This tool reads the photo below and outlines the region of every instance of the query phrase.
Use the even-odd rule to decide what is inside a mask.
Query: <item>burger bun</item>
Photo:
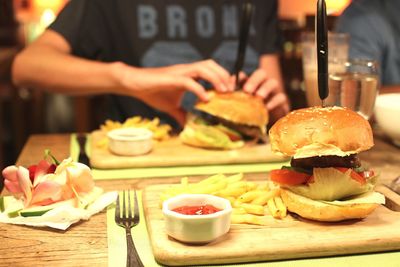
[[[376,209],[380,205],[375,203],[371,204],[362,203],[356,204],[351,204],[342,206],[334,205],[310,199],[297,194],[289,190],[281,188],[281,196],[284,203],[287,206],[288,210],[299,215],[304,218],[312,220],[320,221],[333,222],[346,220],[353,219],[361,219],[366,217]]]
[[[267,125],[269,117],[268,118],[268,113],[265,107],[262,99],[256,96],[240,91],[221,93],[214,91],[209,91],[210,100],[207,102],[198,102],[195,107],[198,110],[234,123],[263,128]]]
[[[288,156],[299,157],[325,156],[329,155],[344,156],[361,152],[370,148],[374,145],[373,140],[372,130],[369,122],[357,113],[347,108],[339,107],[311,107],[293,111],[276,122],[270,129],[269,134],[272,150]]]

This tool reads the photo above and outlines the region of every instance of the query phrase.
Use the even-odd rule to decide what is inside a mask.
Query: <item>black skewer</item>
[[[239,74],[243,67],[245,56],[246,48],[248,41],[249,32],[251,23],[251,19],[253,11],[253,6],[250,0],[243,3],[243,13],[242,13],[240,29],[239,42],[235,67],[235,73],[236,79],[235,86],[235,90],[237,90],[241,89],[239,78]]]
[[[318,0],[317,7],[316,32],[316,42],[318,66],[318,88],[319,96],[322,101],[322,106],[324,106],[324,99],[326,99],[329,94],[328,81],[328,51],[327,24],[326,7],[325,0]]]

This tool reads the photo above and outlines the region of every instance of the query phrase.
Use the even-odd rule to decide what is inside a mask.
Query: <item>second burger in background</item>
[[[239,91],[227,93],[219,93],[212,91],[208,102],[200,102],[196,104],[195,108],[199,113],[190,118],[181,133],[180,138],[183,143],[193,146],[214,149],[233,149],[242,147],[245,140],[252,140],[266,142],[266,128],[268,121],[268,113],[261,98]]]
[[[270,174],[270,179],[280,185],[282,198],[289,211],[296,213],[302,217],[320,221],[339,221],[348,219],[363,218],[372,212],[380,204],[384,204],[385,200],[383,195],[373,190],[378,176],[371,170],[362,165],[358,157],[358,153],[367,150],[373,146],[373,136],[369,122],[360,115],[350,109],[338,107],[323,108],[319,107],[312,107],[293,111],[273,125],[269,133],[272,150],[292,157],[290,166],[286,166],[279,170],[273,170]]]

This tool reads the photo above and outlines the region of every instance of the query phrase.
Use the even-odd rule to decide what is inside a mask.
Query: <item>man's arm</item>
[[[119,90],[118,79],[116,73],[119,64],[111,63],[103,63],[80,58],[70,55],[71,48],[66,40],[59,34],[53,31],[49,30],[20,53],[14,60],[12,71],[12,79],[17,86],[22,86],[32,88],[38,88],[54,92],[73,94],[91,94],[109,92],[113,90]]]
[[[106,63],[81,58],[71,55],[71,47],[63,37],[55,31],[47,30],[41,37],[21,52],[16,58],[13,64],[12,77],[15,85],[42,89],[54,92],[73,94],[87,94],[110,93],[125,95],[136,96],[145,91],[174,90],[189,90],[198,95],[201,99],[206,100],[207,96],[205,89],[195,80],[200,79],[208,81],[219,91],[224,91],[228,90],[230,74],[212,60],[206,60],[188,64],[182,64],[159,68],[136,68],[120,62]]]

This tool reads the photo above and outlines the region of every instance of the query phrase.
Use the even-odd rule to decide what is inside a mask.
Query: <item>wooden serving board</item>
[[[398,211],[391,210],[384,206],[379,206],[368,218],[361,220],[352,220],[335,223],[323,223],[310,221],[289,215],[283,220],[277,220],[271,217],[270,225],[266,226],[245,225],[233,224],[228,234],[213,242],[205,245],[188,245],[177,241],[167,236],[159,200],[160,193],[170,185],[156,185],[145,188],[143,195],[143,203],[148,230],[155,259],[160,263],[175,266],[184,266],[198,264],[214,264],[248,262],[267,261],[283,259],[304,258],[372,252],[385,251],[400,249],[400,196],[382,185],[376,189],[385,195],[390,206]]]
[[[101,169],[131,168],[134,167],[156,167],[179,166],[212,165],[222,164],[251,163],[278,162],[286,160],[284,157],[274,154],[271,150],[270,144],[247,144],[242,148],[235,150],[212,150],[193,147],[185,145],[175,136],[170,139],[160,142],[154,142],[153,150],[149,154],[137,156],[119,156],[112,153],[105,147],[101,147],[97,144],[106,137],[102,131],[94,131],[91,135],[90,152],[91,150],[90,162],[93,167]]]

